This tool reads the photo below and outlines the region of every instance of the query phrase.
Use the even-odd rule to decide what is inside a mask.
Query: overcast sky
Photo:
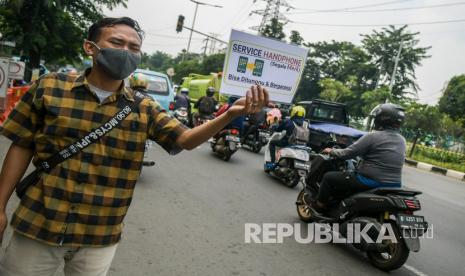
[[[293,30],[298,30],[307,42],[328,41],[348,41],[360,45],[360,33],[369,33],[374,29],[382,29],[381,25],[410,23],[409,30],[413,32],[420,32],[420,46],[433,46],[429,52],[432,57],[424,61],[421,67],[417,68],[417,77],[420,88],[419,96],[422,103],[435,104],[440,96],[444,85],[452,76],[465,73],[465,1],[455,0],[313,0],[286,0],[294,9],[285,14],[292,22],[284,26],[287,35]],[[109,16],[128,16],[137,20],[146,32],[146,37],[143,44],[143,51],[150,53],[160,50],[175,55],[183,49],[187,48],[189,31],[185,30],[177,35],[175,28],[178,15],[185,15],[185,25],[191,27],[196,5],[188,0],[173,0],[169,1],[153,0],[129,0],[127,9],[121,7],[105,13]],[[265,8],[265,1],[241,0],[200,0],[203,2],[223,6],[223,9],[199,5],[194,29],[202,32],[219,34],[220,39],[228,41],[231,28],[257,33],[249,28],[258,25],[261,19],[259,15],[249,15],[251,11]],[[203,37],[194,33],[192,40],[190,51],[200,53],[205,42]],[[464,20],[456,23],[428,24],[413,25],[415,23],[440,22],[453,20]],[[343,25],[371,25],[366,27],[352,26],[328,26],[324,24]]]

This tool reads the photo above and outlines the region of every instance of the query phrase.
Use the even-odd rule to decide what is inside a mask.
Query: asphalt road
[[[387,275],[371,266],[365,256],[350,246],[338,244],[299,244],[292,238],[286,238],[282,244],[245,244],[244,239],[244,223],[299,223],[294,204],[299,189],[289,189],[262,172],[263,154],[255,154],[242,149],[228,162],[224,162],[212,155],[208,143],[191,152],[183,152],[172,158],[156,146],[149,155],[157,162],[155,167],[144,169],[137,187],[132,206],[126,218],[123,238],[120,244],[109,275],[113,276],[126,275],[337,275]],[[422,249],[417,253],[411,253],[406,265],[389,275],[465,275],[464,259],[465,253],[465,239],[462,234],[462,226],[465,219],[465,183],[453,179],[412,168],[404,167],[404,184],[408,187],[421,190],[425,193],[420,197],[423,208],[421,212],[433,226],[435,238],[422,240]],[[17,202],[14,198],[7,209],[11,212]],[[0,149],[0,160],[4,155],[4,149]]]

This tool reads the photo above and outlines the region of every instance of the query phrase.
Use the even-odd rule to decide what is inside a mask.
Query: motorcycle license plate
[[[228,135],[225,137],[226,141],[240,142],[240,138],[238,136],[234,136]]]
[[[398,224],[401,228],[420,229],[425,229],[427,228],[427,224],[423,216],[418,216],[402,214],[397,214],[397,220]]]

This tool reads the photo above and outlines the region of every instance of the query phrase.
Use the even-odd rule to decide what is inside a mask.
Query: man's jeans
[[[14,233],[8,245],[4,256],[0,263],[0,275],[5,276],[51,276],[55,274],[64,261],[64,269],[65,276],[105,276],[109,269],[117,247],[117,244],[106,247],[95,248],[91,247],[74,248],[66,247],[55,247],[29,238],[17,233]]]
[[[289,144],[287,140],[273,140],[275,141],[270,141],[269,146],[271,161],[274,164],[276,161],[276,147],[280,147],[280,148],[288,146]]]

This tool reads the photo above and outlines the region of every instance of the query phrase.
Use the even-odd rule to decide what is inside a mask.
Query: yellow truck
[[[181,88],[189,88],[189,96],[192,102],[192,103],[196,103],[199,98],[206,95],[206,89],[211,86],[216,90],[215,94],[215,98],[218,102],[223,103],[227,101],[227,97],[223,95],[220,96],[219,93],[220,86],[221,84],[222,72],[217,73],[210,73],[210,75],[190,74],[182,79]]]

